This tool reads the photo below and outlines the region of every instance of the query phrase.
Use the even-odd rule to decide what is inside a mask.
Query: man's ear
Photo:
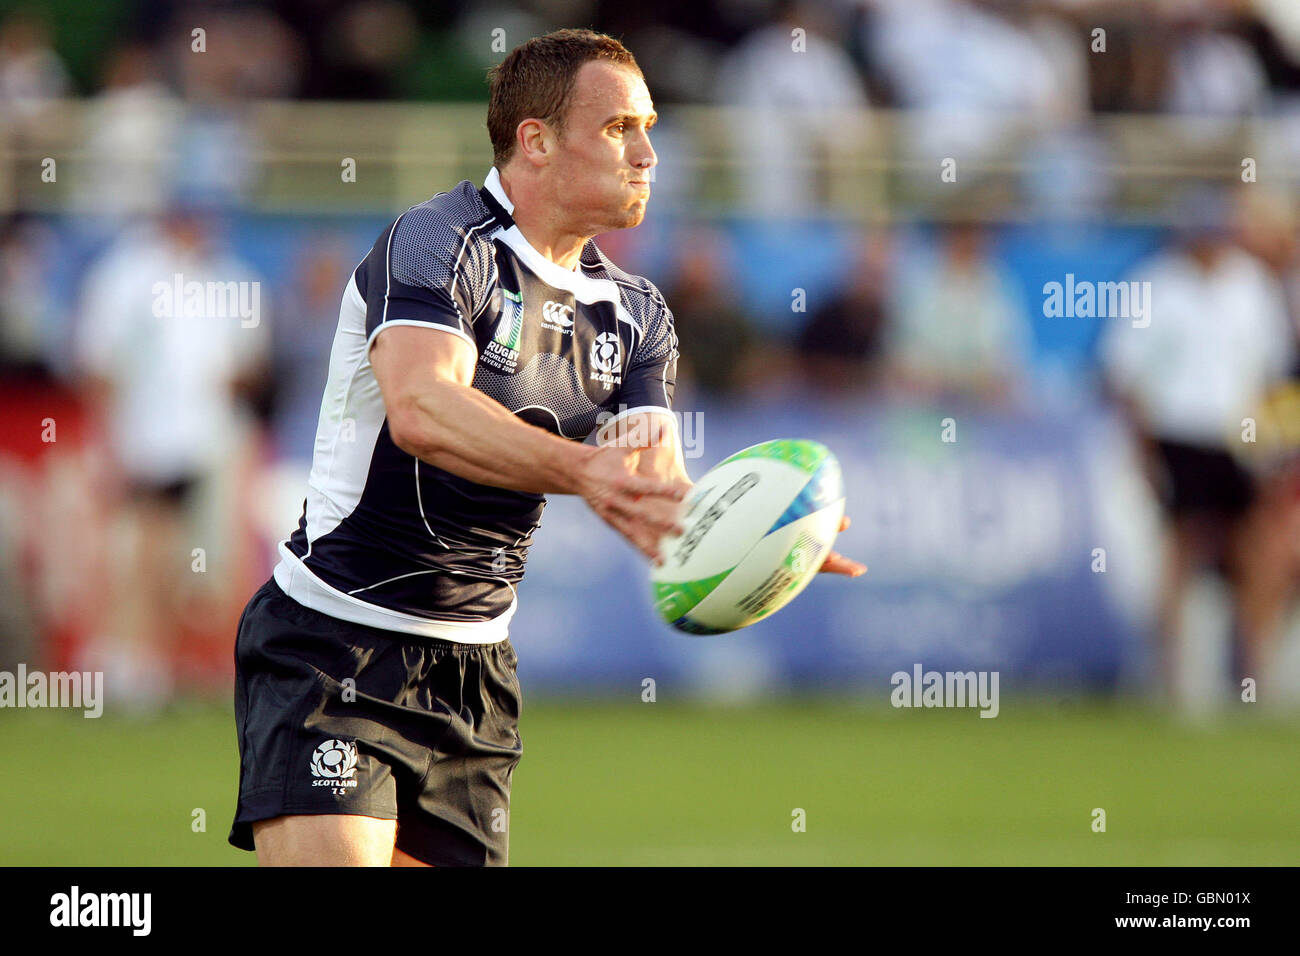
[[[530,118],[520,122],[516,131],[518,153],[536,167],[544,166],[549,160],[555,144],[555,133],[543,120]]]

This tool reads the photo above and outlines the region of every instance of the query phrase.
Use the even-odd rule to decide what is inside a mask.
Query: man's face
[[[636,226],[643,220],[650,192],[651,168],[658,162],[647,133],[657,119],[650,95],[642,78],[630,70],[601,61],[584,63],[576,77],[556,155],[549,172],[565,212],[578,230],[592,235],[611,230]]]

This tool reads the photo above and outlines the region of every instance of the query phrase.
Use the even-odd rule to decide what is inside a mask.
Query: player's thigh
[[[433,865],[418,860],[409,854],[399,849],[394,848],[391,860],[391,867],[429,867]]]
[[[335,814],[315,814],[311,815],[287,815],[253,823],[252,828],[259,866],[389,866],[393,856],[397,821],[357,815]]]

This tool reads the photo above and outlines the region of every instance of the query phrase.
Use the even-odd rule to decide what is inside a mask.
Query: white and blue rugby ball
[[[736,452],[698,479],[682,516],[683,534],[665,536],[659,548],[663,563],[651,571],[655,607],[663,619],[679,630],[696,635],[718,634],[742,628],[771,615],[794,599],[815,576],[837,536],[846,505],[839,462],[825,446],[812,440],[772,440]]]

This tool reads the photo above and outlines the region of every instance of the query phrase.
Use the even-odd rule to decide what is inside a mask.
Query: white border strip
[[[478,349],[477,342],[461,329],[426,321],[403,319],[396,319],[377,325],[369,337],[366,344],[367,351],[373,346],[373,342],[380,332],[387,328],[402,326],[416,327],[441,331],[458,336],[469,344],[477,357]]]
[[[508,638],[508,625],[517,608],[517,594],[507,610],[493,620],[478,622],[438,621],[383,608],[350,596],[323,582],[281,541],[278,548],[281,559],[274,569],[274,580],[288,596],[303,606],[338,619],[377,628],[466,644],[492,644]]]

